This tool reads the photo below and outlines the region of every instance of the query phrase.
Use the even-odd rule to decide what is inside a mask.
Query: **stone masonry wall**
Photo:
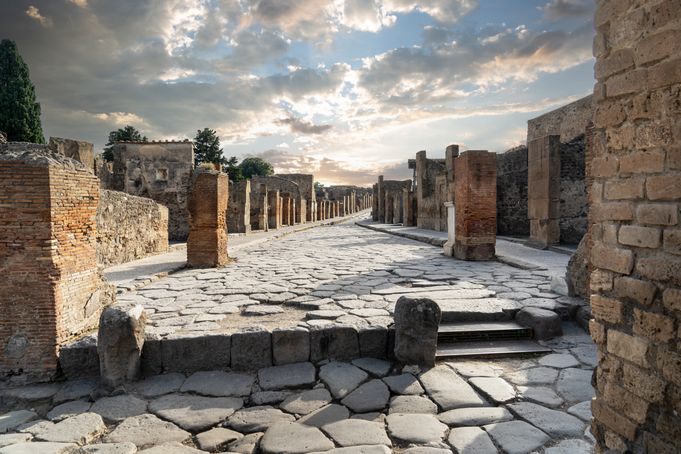
[[[99,182],[91,171],[78,162],[40,145],[21,143],[0,144],[0,314],[0,378],[18,376],[25,380],[52,378],[56,372],[59,347],[80,333],[96,326],[101,309],[110,301],[111,295],[106,289],[97,266],[96,247],[96,216],[99,193]]]
[[[416,156],[416,185],[417,207],[418,212],[417,217],[417,222],[418,228],[440,231],[442,230],[443,220],[446,228],[446,213],[443,217],[444,206],[440,206],[445,202],[448,191],[445,180],[445,187],[438,187],[436,179],[438,174],[446,174],[445,159],[428,159],[425,151],[419,151]],[[445,196],[444,201],[442,196],[443,192]]]
[[[101,190],[97,212],[97,259],[99,264],[108,266],[127,262],[155,254],[166,252],[168,248],[168,209],[148,198],[132,196],[123,192],[106,190]]]
[[[527,147],[521,146],[497,155],[497,235],[528,236],[530,232],[527,203],[528,199],[528,152]]]
[[[549,135],[560,135],[560,142],[568,142],[583,134],[592,118],[593,112],[593,97],[590,95],[585,97],[528,121],[527,143],[533,140]]]
[[[250,194],[251,190],[251,184],[250,180],[245,180],[238,182],[230,182],[229,189],[229,198],[227,218],[227,223],[228,233],[241,233],[248,234],[251,230],[250,218],[251,218]]]
[[[599,361],[596,376],[597,395],[592,404],[593,416],[592,430],[597,440],[596,452],[665,453],[681,452],[681,234],[680,215],[681,199],[681,4],[678,0],[610,1],[599,0],[594,21],[597,32],[594,42],[596,84],[594,94],[596,106],[590,175],[594,181],[589,193],[592,248],[591,302],[594,319],[590,324],[591,335],[598,345]]]
[[[578,244],[587,231],[587,211],[588,213],[585,180],[585,136],[581,135],[568,142],[561,144],[560,153],[560,196],[559,219],[560,239],[561,243]]]

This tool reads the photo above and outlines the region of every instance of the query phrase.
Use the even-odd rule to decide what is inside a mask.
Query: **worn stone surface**
[[[202,450],[209,451],[217,451],[227,447],[228,444],[241,439],[243,435],[232,430],[221,427],[217,427],[207,431],[197,434],[196,439],[199,446]]]
[[[509,421],[513,419],[513,415],[505,408],[501,407],[475,407],[471,408],[460,408],[447,411],[439,414],[438,419],[442,422],[450,426],[481,426],[489,424]]]
[[[18,410],[11,412],[7,413],[0,416],[0,433],[4,433],[10,431],[23,424],[38,418],[38,416],[35,412],[27,410]]]
[[[437,333],[441,317],[441,309],[433,300],[424,298],[420,299],[415,299],[402,296],[396,303],[394,316],[395,322],[395,344],[394,353],[396,358],[403,363],[430,366],[434,365],[437,346]]]
[[[32,434],[22,433],[12,433],[10,434],[4,434],[0,435],[0,447],[8,446],[13,444],[22,443],[28,441],[32,438]]]
[[[396,414],[389,414],[386,420],[387,426],[391,436],[401,441],[420,444],[435,443],[440,441],[444,438],[447,426],[439,421],[435,416],[423,414]]]
[[[349,408],[354,412],[359,413],[377,410],[381,410],[385,408],[388,402],[390,395],[388,388],[381,380],[375,379],[361,385],[342,399],[341,403]]]
[[[90,411],[98,414],[107,421],[114,422],[119,422],[129,417],[140,415],[146,413],[147,406],[147,402],[143,400],[130,395],[117,395],[119,396],[106,397],[99,399],[92,404]]]
[[[264,389],[269,390],[273,389],[294,388],[314,384],[316,381],[316,370],[314,366],[308,362],[296,363],[262,369],[258,371],[259,384]]]
[[[295,421],[295,417],[270,406],[260,406],[258,407],[249,407],[238,411],[229,418],[228,423],[234,430],[245,433],[260,432],[266,431],[268,427],[279,422],[291,422]]]
[[[333,423],[322,426],[322,430],[326,433],[338,444],[344,447],[362,445],[382,445],[391,446],[392,442],[388,437],[382,424],[358,419],[348,419]]]
[[[428,394],[439,406],[442,410],[449,410],[455,408],[483,406],[487,406],[486,401],[474,391],[472,387],[469,385],[451,369],[445,366],[438,366],[430,370],[421,374],[419,378]]]
[[[540,447],[550,439],[548,435],[535,427],[523,421],[508,421],[510,422],[497,423],[484,426],[483,429],[488,433],[490,437],[505,453],[514,454],[521,454],[530,452]]]
[[[188,377],[181,388],[181,392],[192,392],[209,396],[246,396],[250,394],[253,385],[255,381],[255,377],[249,374],[235,373],[231,373],[220,371],[209,371],[205,372],[197,372]]]
[[[461,427],[452,429],[449,434],[448,439],[449,444],[460,454],[494,454],[498,452],[496,448],[485,431],[477,427]]]
[[[137,447],[132,443],[99,443],[82,447],[81,449],[83,454],[135,454],[137,451]]]
[[[169,422],[163,421],[150,413],[126,419],[103,439],[107,442],[112,443],[133,442],[138,448],[142,448],[173,441],[182,442],[189,438],[191,434],[179,428],[175,425]]]
[[[193,432],[204,430],[219,423],[231,415],[243,406],[243,399],[235,397],[209,397],[178,394],[170,394],[151,401],[149,405],[149,411],[164,419],[172,422],[184,429]]]
[[[556,388],[558,393],[568,402],[578,402],[591,399],[594,395],[594,391],[591,385],[591,377],[592,373],[588,370],[572,368],[568,368],[561,371],[557,381]]]
[[[295,423],[281,422],[272,426],[267,430],[262,438],[260,445],[264,453],[273,453],[289,454],[304,453],[318,451],[326,451],[334,448],[333,443],[317,428]]]
[[[321,367],[319,373],[319,378],[325,383],[332,395],[336,398],[342,398],[354,390],[364,381],[368,378],[368,374],[357,367],[344,363],[332,362]]]
[[[582,434],[585,426],[583,422],[575,417],[560,411],[549,409],[537,404],[526,402],[519,402],[508,406],[510,410],[517,414],[521,418],[526,420],[548,434],[554,436],[578,436]]]
[[[514,400],[516,397],[516,393],[512,386],[502,378],[496,377],[474,377],[469,379],[469,382],[489,400],[495,403],[505,403]]]
[[[331,423],[349,418],[350,412],[347,407],[337,404],[330,404],[319,409],[299,419],[298,422],[309,426],[320,427]]]
[[[81,445],[88,443],[106,430],[106,426],[99,415],[92,413],[85,413],[68,418],[60,422],[40,433],[37,438],[43,441],[65,443],[74,443]]]
[[[76,453],[77,445],[70,443],[46,442],[38,442],[36,443],[20,443],[5,447],[0,449],[0,454],[33,454],[38,452],[42,454],[71,454]]]
[[[146,398],[153,398],[179,391],[186,378],[183,374],[177,373],[172,373],[168,374],[153,376],[133,384],[132,389],[135,392]]]
[[[415,395],[422,394],[424,390],[417,378],[408,372],[400,375],[386,377],[382,379],[394,393],[406,395]]]
[[[57,422],[75,415],[88,412],[92,404],[89,402],[82,400],[75,400],[77,401],[66,402],[55,407],[47,413],[47,418],[52,421]],[[95,411],[93,412],[97,413],[99,412]]]
[[[102,383],[109,387],[114,388],[129,380],[134,380],[140,377],[140,361],[145,332],[146,316],[141,305],[118,305],[109,307],[102,312],[99,325],[97,348],[100,360],[100,375]]]
[[[516,314],[515,321],[524,326],[532,328],[536,339],[549,339],[558,336],[562,334],[562,329],[560,317],[554,312],[547,310],[534,307],[525,307]]]
[[[388,361],[380,359],[372,358],[359,358],[352,361],[352,364],[358,367],[376,377],[382,377],[386,376],[392,367],[392,363]]]
[[[328,404],[333,400],[328,390],[324,388],[320,388],[302,392],[291,396],[287,398],[280,404],[280,408],[283,410],[293,414],[306,415]]]
[[[389,413],[414,413],[437,414],[437,405],[427,398],[422,396],[395,396],[390,401]]]

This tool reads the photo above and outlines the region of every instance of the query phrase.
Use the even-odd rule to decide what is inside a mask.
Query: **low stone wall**
[[[107,190],[100,190],[100,199],[97,211],[97,260],[100,265],[113,265],[127,262],[155,254],[168,251],[168,208],[147,198],[132,196],[123,192]]]
[[[528,174],[527,147],[523,146],[509,150],[497,156],[497,235],[529,236],[530,230],[528,215]]]

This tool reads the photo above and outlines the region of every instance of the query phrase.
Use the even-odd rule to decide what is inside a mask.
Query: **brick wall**
[[[99,180],[79,162],[54,152],[45,146],[21,143],[0,144],[0,312],[2,316],[0,323],[0,377],[20,376],[23,380],[50,379],[56,371],[59,347],[84,331],[96,326],[102,307],[110,302],[111,294],[103,282],[97,267],[96,246],[96,217],[99,194]]]
[[[229,180],[227,174],[216,171],[199,170],[193,178],[188,207],[190,214],[189,234],[187,244],[187,265],[191,267],[218,267],[227,264],[229,260],[228,251],[227,220]]]
[[[596,378],[597,396],[592,405],[594,417],[592,429],[598,443],[597,452],[681,453],[681,330],[681,226],[679,219],[681,188],[681,5],[678,0],[648,1],[601,1],[595,15],[596,37],[594,43],[596,83],[594,94],[596,104],[593,145],[589,153],[593,158],[588,170],[594,182],[590,190],[592,254],[591,301],[594,318],[591,322],[591,333],[599,348],[599,361]]]
[[[113,265],[127,262],[148,256],[168,251],[168,208],[147,198],[133,196],[119,191],[101,190],[97,212],[97,255],[98,263],[104,265]]]
[[[527,203],[528,197],[528,182],[527,147],[519,147],[507,151],[497,156],[497,234],[505,235],[528,236],[530,232]]]

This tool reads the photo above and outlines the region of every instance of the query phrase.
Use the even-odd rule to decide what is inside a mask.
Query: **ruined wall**
[[[585,137],[583,133],[567,143],[561,144],[560,153],[560,196],[559,219],[560,242],[568,244],[578,244],[587,231],[587,214],[588,210],[585,183]]]
[[[156,142],[142,143],[124,142],[116,143],[113,148],[114,159],[113,168],[113,189],[133,195],[150,198],[166,206],[169,211],[169,239],[174,240],[186,240],[188,233],[188,218],[187,199],[189,188],[189,180],[194,167],[194,160],[193,143],[188,142]]]
[[[155,254],[168,251],[168,209],[150,199],[134,196],[118,191],[100,190],[99,204],[97,210],[97,262],[102,265],[113,265],[127,262]]]
[[[594,21],[597,31],[594,43],[596,83],[594,94],[596,106],[594,135],[589,155],[594,156],[588,169],[595,182],[589,190],[592,249],[591,304],[594,318],[589,329],[599,351],[596,378],[597,395],[592,404],[593,416],[592,430],[597,440],[596,452],[681,453],[681,349],[680,344],[681,302],[681,158],[681,3],[677,0],[658,1],[599,1]]]
[[[263,184],[251,184],[250,201],[250,220],[251,230],[261,230],[266,231],[268,227],[268,206],[267,187]]]
[[[439,188],[437,184],[436,178],[438,174],[446,174],[445,159],[428,159],[425,151],[419,151],[416,156],[415,164],[416,174],[417,220],[417,224],[418,228],[440,231],[442,230],[443,218],[442,211],[444,208],[440,206],[446,199],[446,195],[443,202],[442,193],[447,194],[447,189]],[[446,213],[444,219],[445,231],[446,229]]]
[[[527,143],[533,140],[549,135],[560,135],[560,142],[569,142],[578,136],[583,135],[587,125],[591,122],[593,114],[593,97],[590,95],[585,97],[528,121]]]
[[[312,222],[317,219],[316,206],[316,197],[314,187],[314,175],[308,174],[276,174],[273,176],[282,178],[293,182],[298,185],[302,198],[306,201],[305,206],[305,222]]]
[[[227,223],[228,233],[250,233],[251,229],[250,219],[251,220],[251,180],[244,180],[239,182],[229,182],[229,200],[227,218]]]
[[[528,153],[527,147],[521,146],[497,155],[497,235],[528,236],[530,232],[528,216]]]
[[[90,143],[83,141],[53,137],[50,137],[49,142],[49,147],[58,153],[81,162],[87,169],[94,172],[95,166],[94,146]]]
[[[59,347],[83,331],[96,326],[102,307],[110,302],[111,295],[107,290],[97,266],[96,247],[96,217],[99,194],[99,182],[92,172],[80,163],[53,151],[46,146],[22,143],[0,144],[0,314],[0,378],[17,375],[28,380],[51,378],[56,371]]]

